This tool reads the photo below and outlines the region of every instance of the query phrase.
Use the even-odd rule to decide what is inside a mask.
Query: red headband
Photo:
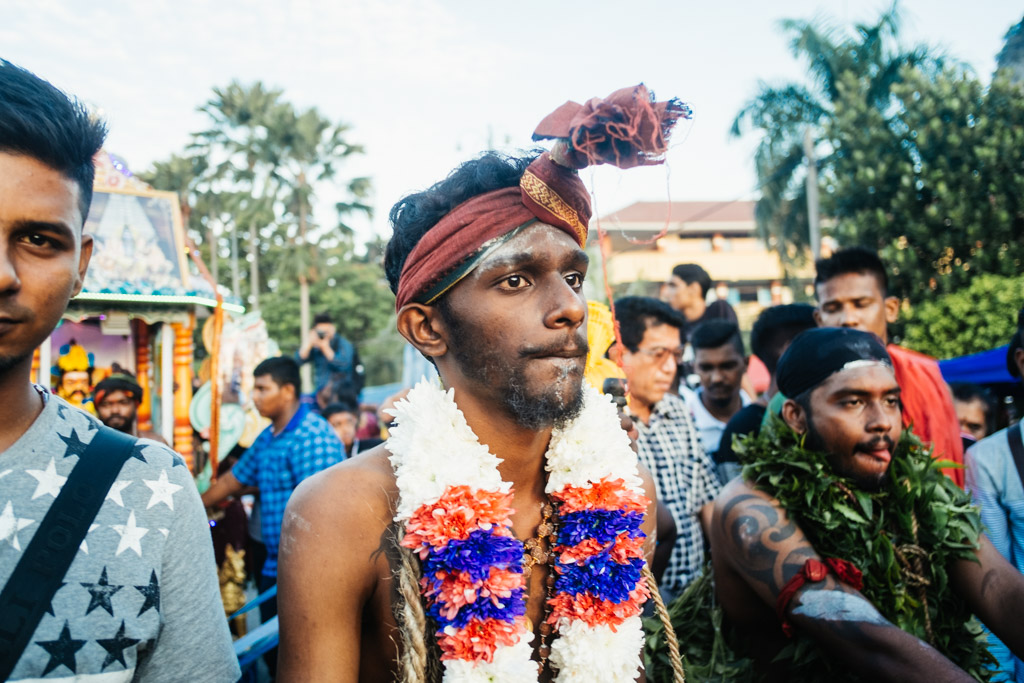
[[[535,220],[554,226],[569,234],[581,247],[585,244],[591,211],[589,195],[575,169],[607,162],[621,168],[661,163],[671,128],[678,119],[690,117],[690,110],[678,100],[657,103],[643,84],[614,92],[606,99],[595,98],[582,105],[568,101],[543,120],[534,132],[534,140],[555,139],[559,141],[550,153],[544,153],[527,168],[518,187],[503,188],[477,196],[457,206],[426,233],[407,257],[400,276],[396,301],[396,311],[411,302],[431,303],[468,274],[494,241]]]

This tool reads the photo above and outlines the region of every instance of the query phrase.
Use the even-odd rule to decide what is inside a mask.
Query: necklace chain
[[[535,565],[548,566],[549,570],[545,580],[545,596],[542,620],[538,627],[540,641],[537,652],[540,660],[538,664],[538,673],[542,674],[548,667],[548,660],[550,653],[550,637],[553,629],[547,619],[550,614],[550,602],[552,598],[556,578],[549,562],[554,555],[553,549],[557,541],[555,506],[549,500],[542,504],[542,520],[538,526],[534,537],[527,539],[524,543],[524,553],[523,568],[524,580],[528,582]]]

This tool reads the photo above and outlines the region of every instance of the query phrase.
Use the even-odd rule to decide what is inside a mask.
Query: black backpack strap
[[[1018,474],[1021,479],[1022,486],[1024,486],[1024,439],[1022,439],[1022,429],[1024,429],[1024,421],[1023,421],[1007,429],[1007,438],[1009,443],[1009,447],[1017,469]]]
[[[137,439],[107,427],[101,427],[72,471],[41,523],[0,594],[0,681],[8,679],[51,602],[114,481],[127,459],[132,455]]]

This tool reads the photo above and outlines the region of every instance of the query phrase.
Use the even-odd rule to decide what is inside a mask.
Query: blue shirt
[[[966,473],[966,486],[981,509],[982,520],[987,528],[987,534],[993,545],[1019,571],[1024,572],[1024,487],[1010,451],[1007,434],[1010,429],[1021,429],[1023,424],[1019,423],[981,440],[970,448],[965,455]],[[1001,670],[1009,676],[1011,681],[1024,682],[1024,663],[1012,655],[1006,647],[990,636],[993,646],[990,650],[1000,663]]]
[[[343,392],[358,395],[361,391],[365,382],[364,371],[358,353],[352,343],[339,334],[335,334],[329,343],[334,355],[333,360],[328,360],[321,350],[315,347],[310,349],[309,355],[304,360],[297,351],[294,358],[299,364],[312,363],[313,367],[314,394],[332,381],[342,383],[340,388]]]
[[[272,426],[267,427],[233,467],[232,472],[242,485],[258,487],[260,494],[260,507],[263,540],[267,550],[267,558],[262,571],[265,576],[276,577],[281,528],[285,507],[292,492],[300,482],[312,475],[345,459],[344,446],[335,432],[323,418],[310,412],[308,406],[300,405],[299,409],[282,431],[275,435]]]

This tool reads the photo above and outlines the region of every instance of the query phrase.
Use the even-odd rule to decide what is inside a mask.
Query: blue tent
[[[960,382],[968,382],[978,384],[1016,383],[1018,380],[1010,375],[1006,368],[1006,356],[1008,344],[994,349],[964,356],[939,361],[940,372],[947,383]]]

